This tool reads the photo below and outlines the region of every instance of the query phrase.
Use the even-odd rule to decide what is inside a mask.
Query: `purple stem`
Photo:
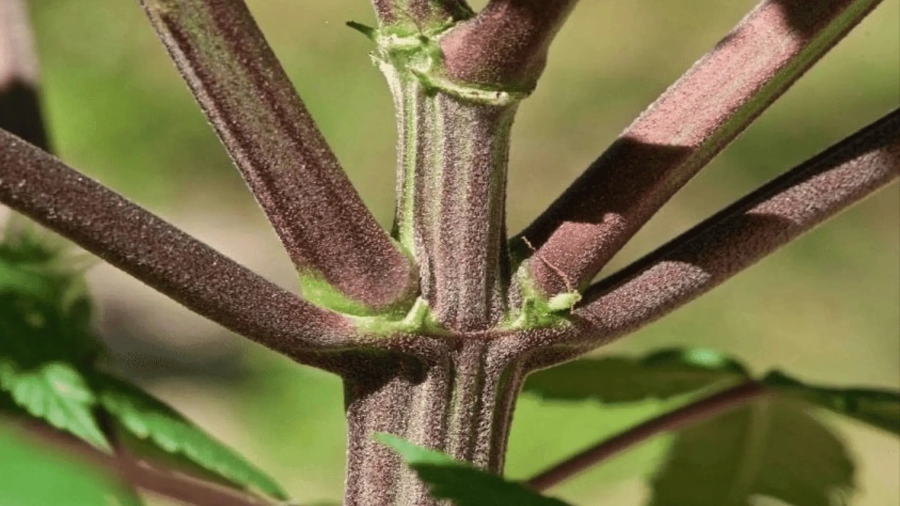
[[[465,0],[372,0],[373,6],[380,25],[385,26],[398,25],[413,29],[429,28],[445,24],[451,20],[466,19],[472,15],[472,11]]]
[[[417,288],[414,267],[367,210],[304,106],[242,0],[140,0],[142,5],[183,77],[275,229],[302,276],[323,280],[345,297],[372,312],[410,304]]]
[[[317,308],[269,282],[126,199],[70,168],[53,156],[0,129],[0,201],[64,236],[194,311],[263,345],[299,360],[307,361],[308,352],[341,348],[349,344],[353,331],[349,322],[340,316]]]

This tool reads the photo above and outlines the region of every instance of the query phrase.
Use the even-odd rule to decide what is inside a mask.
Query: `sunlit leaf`
[[[206,472],[201,474],[204,478],[208,473],[233,486],[244,489],[254,489],[278,499],[287,499],[287,494],[276,482],[235,452],[193,424],[168,406],[139,389],[115,378],[104,377],[97,380],[97,388],[100,405],[110,416],[120,430],[160,451],[180,457],[179,462],[190,464]],[[141,456],[147,450],[147,445],[138,445],[129,448]],[[124,437],[121,442],[128,444],[130,440]]]
[[[607,403],[633,402],[648,399],[666,399],[728,382],[743,380],[750,376],[742,364],[720,353],[704,349],[668,349],[637,358],[612,356],[579,360],[535,373],[528,378],[524,387],[525,392],[550,400],[579,400],[592,399]]]
[[[377,434],[376,439],[396,451],[427,485],[433,497],[441,499],[450,499],[455,506],[498,506],[505,505],[528,506],[565,506],[565,503],[556,499],[543,496],[519,484],[455,460],[443,453],[423,448],[395,436],[387,434]]]
[[[845,389],[827,388],[805,384],[779,371],[772,371],[761,381],[771,388],[777,389],[780,393],[806,401],[829,410],[855,419],[893,433],[900,436],[900,393],[895,391],[855,388]]]
[[[843,443],[826,427],[806,412],[803,403],[767,396],[753,403],[682,431],[676,437],[667,460],[653,480],[650,506],[753,506],[762,497],[773,498],[793,506],[843,506],[854,488],[854,466]]]

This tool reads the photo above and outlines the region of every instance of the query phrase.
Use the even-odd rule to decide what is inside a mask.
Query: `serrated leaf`
[[[276,482],[235,452],[199,428],[168,406],[141,390],[120,380],[109,377],[101,377],[96,382],[100,404],[119,429],[145,442],[151,443],[156,449],[184,458],[181,462],[187,462],[233,486],[244,489],[254,489],[280,500],[287,499],[287,494]],[[143,456],[141,446],[131,446],[131,450]],[[123,438],[122,442],[128,445],[128,438]]]
[[[543,496],[518,483],[506,480],[501,477],[475,468],[467,464],[455,460],[443,453],[423,448],[390,434],[376,434],[375,439],[395,450],[428,486],[432,497],[451,500],[455,506],[503,506],[507,505],[526,506],[566,506],[566,502]]]
[[[649,399],[665,399],[707,388],[715,385],[747,379],[749,375],[745,367],[737,361],[715,351],[704,349],[667,349],[650,354],[644,357],[607,357],[579,360],[535,373],[526,380],[524,391],[549,400],[581,400],[592,399],[607,403],[633,402]]]
[[[773,498],[793,506],[831,506],[844,505],[854,487],[854,466],[843,443],[826,427],[807,413],[801,403],[767,396],[751,404],[680,432],[675,439],[666,462],[653,480],[650,506],[753,506],[762,497]]]
[[[0,487],[3,506],[42,506],[55,505],[78,506],[139,506],[137,502],[125,503],[117,501],[116,493],[122,486],[101,471],[71,457],[29,440],[8,424],[0,424]]]
[[[764,378],[762,383],[782,394],[797,398],[834,412],[850,417],[900,436],[900,393],[893,391],[855,388],[845,389],[828,388],[808,385],[778,371],[773,371]]]
[[[8,392],[13,401],[32,416],[42,420],[54,427],[72,434],[101,450],[109,451],[110,447],[95,419],[92,412],[96,399],[82,375],[69,364],[58,362],[46,363],[34,368],[26,369],[5,357],[0,357],[0,390]]]

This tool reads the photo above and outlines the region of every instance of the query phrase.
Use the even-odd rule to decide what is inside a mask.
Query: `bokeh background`
[[[291,265],[133,0],[34,0],[31,5],[44,79],[45,108],[56,149],[64,160],[168,219],[284,287],[295,288]],[[715,348],[742,357],[760,371],[779,366],[811,381],[900,388],[900,192],[895,184],[682,310],[599,353],[637,353],[660,346],[695,345]],[[335,377],[291,363],[196,316],[104,264],[91,271],[92,286],[100,300],[99,326],[121,369],[267,469],[302,501],[337,500],[342,490],[344,447],[341,388]],[[509,199],[510,231],[517,231],[552,201],[650,102],[714,44],[754,5],[754,0],[628,1],[583,0],[555,43],[545,76],[518,116],[512,145]],[[666,240],[769,179],[894,108],[900,101],[900,1],[888,0],[659,213],[609,267],[616,268]],[[367,0],[252,0],[247,3],[368,206],[387,227],[393,207],[395,131],[389,95],[382,79],[367,57],[371,42],[343,25],[346,20],[375,23]],[[511,439],[507,474],[521,479],[562,457],[661,409],[657,402],[612,409],[593,403],[575,406],[521,398]],[[662,436],[552,492],[578,504],[639,504],[647,491],[644,484],[670,439]],[[859,462],[857,506],[900,505],[900,444],[889,436],[852,423],[835,421]]]

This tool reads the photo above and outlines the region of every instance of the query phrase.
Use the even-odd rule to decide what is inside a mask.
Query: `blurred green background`
[[[285,287],[295,288],[291,265],[166,56],[136,2],[115,0],[36,0],[31,3],[44,79],[45,106],[57,150],[64,160],[160,214]],[[900,388],[900,194],[895,184],[676,314],[602,351],[635,353],[661,346],[702,345],[742,356],[760,370],[779,366],[811,381]],[[293,364],[230,335],[103,264],[90,273],[101,304],[100,325],[124,372],[251,457],[303,500],[338,499],[342,488],[344,451],[341,388],[335,377]],[[543,81],[521,109],[514,129],[509,190],[509,229],[516,232],[552,201],[649,103],[716,42],[754,5],[754,0],[671,2],[656,0],[611,1],[583,0],[555,43]],[[888,0],[664,209],[613,262],[612,270],[673,236],[762,183],[900,104],[900,1]],[[382,79],[367,57],[371,42],[343,25],[346,20],[374,23],[367,0],[253,0],[249,7],[365,200],[382,223],[389,223],[393,205],[395,132],[389,95]],[[659,409],[654,402],[626,409],[542,403],[526,397],[519,402],[508,461],[508,475],[518,479]],[[579,504],[640,504],[646,475],[669,441],[663,436],[553,492]],[[858,506],[900,505],[900,444],[889,436],[842,421],[838,425],[860,462]]]

